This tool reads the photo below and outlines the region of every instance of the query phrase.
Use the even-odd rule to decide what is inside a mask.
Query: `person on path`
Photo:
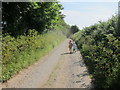
[[[72,53],[72,48],[73,44],[71,39],[69,42],[69,47],[68,45],[70,53],[71,55]]]
[[[77,46],[75,42],[73,42],[73,52],[77,52]]]

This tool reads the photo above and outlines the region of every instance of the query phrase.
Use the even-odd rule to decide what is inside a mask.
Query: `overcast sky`
[[[107,19],[112,17],[112,15],[117,14],[118,6],[118,1],[120,0],[71,0],[67,1],[69,0],[63,0],[65,1],[61,2],[62,6],[63,4],[64,10],[62,10],[62,13],[66,15],[65,20],[68,24],[72,25],[76,25],[81,29],[87,26],[93,25],[93,24],[98,22],[99,21],[106,21]],[[106,2],[101,2],[104,1]]]

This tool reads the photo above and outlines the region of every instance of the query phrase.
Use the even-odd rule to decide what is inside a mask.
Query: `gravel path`
[[[28,68],[23,70],[18,74],[14,76],[7,82],[2,85],[4,89],[5,88],[89,88],[93,85],[91,85],[91,80],[88,73],[83,61],[81,57],[81,56],[80,52],[75,53],[73,54],[69,54],[68,51],[68,40],[65,40],[64,42],[57,47],[47,55],[42,58],[34,64],[29,67]]]
[[[66,49],[65,51],[67,52],[62,53],[58,63],[56,66],[55,70],[53,71],[46,84],[43,85],[42,88],[92,88],[91,79],[88,72],[86,67],[82,59],[82,57],[79,51],[75,53],[71,54],[67,53],[68,52],[67,47],[66,45]]]

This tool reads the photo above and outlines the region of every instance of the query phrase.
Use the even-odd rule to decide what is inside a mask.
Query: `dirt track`
[[[57,47],[47,55],[42,58],[39,61],[32,65],[28,68],[23,70],[18,74],[14,76],[8,82],[3,84],[3,88],[90,88],[91,86],[91,80],[88,73],[81,56],[80,52],[75,53],[71,54],[68,53],[68,40],[65,40],[64,42]]]

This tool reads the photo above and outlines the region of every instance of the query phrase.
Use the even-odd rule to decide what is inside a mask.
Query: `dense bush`
[[[2,78],[3,82],[7,80],[12,76],[18,72],[22,69],[27,67],[31,64],[32,64],[42,56],[49,52],[49,51],[61,42],[64,38],[63,34],[61,32],[57,31],[52,31],[48,33],[39,35],[38,32],[35,30],[29,30],[28,34],[27,35],[23,35],[16,37],[18,38],[13,37],[8,34],[4,35],[2,41],[2,58],[3,56],[2,61]],[[58,36],[59,34],[59,38]]]
[[[93,80],[95,87],[100,88],[116,88],[120,87],[120,82],[119,84],[120,78],[120,38],[116,32],[118,28],[117,27],[117,16],[113,16],[112,18],[105,22],[101,22],[98,24],[93,25],[89,27],[87,27],[82,30],[81,30],[73,36],[73,37],[77,44],[79,49],[80,49],[82,55],[85,62],[88,67],[90,74],[92,74],[93,78]]]

